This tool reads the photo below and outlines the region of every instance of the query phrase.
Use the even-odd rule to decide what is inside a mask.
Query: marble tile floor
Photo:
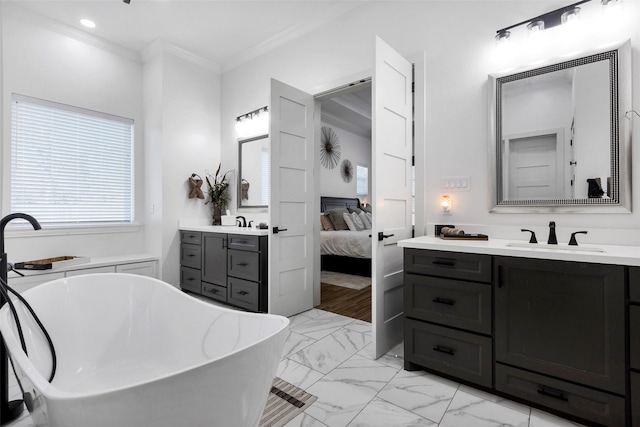
[[[317,396],[318,400],[304,412],[288,423],[286,427],[399,427],[429,426],[458,427],[512,426],[517,427],[574,427],[579,425],[550,414],[422,371],[410,372],[403,370],[403,346],[399,345],[377,360],[373,359],[371,344],[371,324],[321,310],[314,309],[292,317],[289,334],[277,375],[283,379]],[[14,427],[33,427],[31,417],[26,414],[8,425]],[[20,393],[11,374],[10,393],[15,399]]]

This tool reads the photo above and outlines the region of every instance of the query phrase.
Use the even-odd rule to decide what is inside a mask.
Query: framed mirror
[[[598,212],[627,213],[631,210],[630,124],[624,113],[631,110],[631,72],[630,41],[609,48],[517,71],[489,76],[489,131],[489,160],[491,176],[491,212],[510,213],[593,213]]]
[[[267,134],[245,139],[239,141],[239,161],[238,198],[238,208],[267,208],[269,197],[269,148],[270,140]]]

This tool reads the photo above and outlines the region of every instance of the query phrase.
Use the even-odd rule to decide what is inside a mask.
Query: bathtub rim
[[[191,302],[213,309],[251,317],[267,317],[278,320],[282,323],[276,332],[252,343],[239,348],[228,354],[180,369],[142,381],[131,382],[125,386],[108,388],[103,390],[92,392],[70,392],[61,390],[50,383],[46,379],[31,362],[22,349],[18,337],[13,332],[7,336],[3,335],[9,355],[13,359],[17,369],[23,372],[36,389],[48,399],[63,400],[67,399],[88,398],[98,397],[168,379],[231,357],[251,347],[259,344],[285,331],[290,326],[290,320],[283,316],[266,313],[257,313],[238,310],[208,303],[183,292],[183,291],[168,283],[152,277],[126,273],[96,273],[91,276],[129,276],[138,280],[151,281],[168,288],[182,298],[191,298]],[[31,292],[36,293],[41,286],[55,286],[58,282],[80,281],[84,277],[80,275],[51,280],[28,290],[21,294],[26,300]],[[9,320],[12,316],[7,303],[0,310],[0,329],[10,328]],[[17,300],[14,295],[13,301]]]

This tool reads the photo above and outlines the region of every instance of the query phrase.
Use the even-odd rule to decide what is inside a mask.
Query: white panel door
[[[564,198],[563,177],[563,163],[558,157],[558,133],[516,138],[511,138],[508,142],[509,182],[508,200],[534,199],[547,199]]]
[[[403,250],[396,245],[398,240],[410,238],[412,229],[411,214],[412,118],[412,65],[398,53],[376,36],[376,54],[373,81],[373,113],[372,152],[373,162],[372,185],[373,223],[372,280],[373,303],[372,314],[374,352],[376,359],[403,340]]]
[[[313,118],[314,100],[313,96],[273,79],[271,83],[270,127],[271,147],[270,153],[271,187],[269,206],[271,233],[269,240],[269,313],[290,316],[313,308],[313,230],[315,214],[314,205],[315,198],[313,174],[314,160],[314,123]]]

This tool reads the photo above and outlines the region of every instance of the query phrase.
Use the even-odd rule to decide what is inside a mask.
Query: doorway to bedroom
[[[359,81],[316,96],[316,102],[321,107],[320,175],[320,214],[321,293],[320,303],[316,308],[369,322],[372,316],[371,260],[372,246],[371,231],[372,215],[370,203],[371,199],[371,174],[372,156],[371,145],[372,131],[371,78]]]

